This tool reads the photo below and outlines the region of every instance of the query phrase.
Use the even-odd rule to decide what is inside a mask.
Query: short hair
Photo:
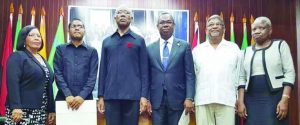
[[[260,16],[262,17],[257,17],[254,21],[253,23],[262,23],[267,25],[265,26],[272,27],[272,24],[269,18],[264,16]]]
[[[70,22],[68,26],[69,31],[71,27],[71,26],[74,21],[78,21],[82,22],[83,26],[84,29],[85,27],[85,26],[83,22],[83,21],[78,18],[73,18]]]
[[[26,43],[26,39],[29,33],[34,29],[38,29],[37,27],[30,25],[26,25],[28,26],[23,27],[19,33],[18,37],[17,46],[16,50],[21,51],[22,51],[26,50],[26,46],[25,48]],[[43,40],[41,37],[41,43],[42,41],[41,47],[37,50],[40,51],[43,47],[44,45]],[[39,29],[38,32],[40,32]]]
[[[173,22],[174,25],[175,23],[174,19],[171,13],[167,12],[163,11],[165,12],[161,12],[158,17],[157,24],[159,24],[160,18],[161,16],[166,15],[170,15],[171,19]]]
[[[120,5],[122,6],[117,7],[114,14],[114,17],[116,17],[116,16],[118,12],[118,11],[123,10],[124,10],[128,11],[131,17],[133,17],[133,11],[131,9],[124,5]]]
[[[206,25],[206,28],[208,26],[208,22],[209,22],[213,19],[218,19],[221,23],[223,27],[225,27],[224,20],[218,15],[214,15],[210,16],[207,20]]]

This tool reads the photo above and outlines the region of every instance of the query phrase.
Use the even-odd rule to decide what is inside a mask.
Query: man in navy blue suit
[[[171,14],[166,12],[164,12],[159,15],[157,25],[161,38],[147,47],[148,50],[150,71],[150,102],[152,107],[152,111],[150,110],[152,113],[152,117],[153,125],[177,125],[181,115],[184,109],[186,110],[186,114],[194,111],[193,101],[195,90],[195,76],[193,60],[189,43],[185,41],[178,39],[173,36],[174,28],[175,25],[174,20]]]
[[[122,6],[117,8],[115,12],[115,19],[118,29],[110,36],[104,39],[102,46],[101,61],[100,65],[98,95],[99,99],[98,104],[98,109],[100,113],[105,113],[106,123],[108,125],[138,125],[139,113],[146,111],[147,106],[148,86],[149,86],[148,79],[148,61],[147,50],[144,39],[140,36],[133,32],[129,27],[131,22],[133,18],[133,14],[131,10],[126,7]]]

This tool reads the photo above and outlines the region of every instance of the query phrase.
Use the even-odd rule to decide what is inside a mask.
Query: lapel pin
[[[179,42],[178,44],[177,42],[177,46],[180,46]]]

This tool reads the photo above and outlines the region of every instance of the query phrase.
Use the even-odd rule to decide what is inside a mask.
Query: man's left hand
[[[188,99],[187,98],[184,102],[185,112],[186,116],[188,113],[193,113],[194,111],[194,106],[192,100]]]
[[[84,101],[84,99],[82,97],[78,96],[77,95],[74,99],[74,103],[76,103],[74,105],[74,109],[77,110],[78,110],[80,106],[81,106]]]

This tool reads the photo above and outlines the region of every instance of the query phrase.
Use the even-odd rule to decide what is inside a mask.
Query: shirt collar
[[[219,44],[218,46],[227,46],[228,45],[228,41],[227,41],[224,39],[222,39],[222,40]],[[205,47],[211,46],[211,43],[210,45],[209,40],[206,40],[203,44],[204,48]]]
[[[131,37],[136,38],[135,34],[133,33],[131,29],[130,29],[122,36],[128,35],[133,36]],[[120,36],[119,32],[118,34],[118,29],[110,36],[112,37],[116,35]]]
[[[77,47],[81,47],[81,46],[85,48],[87,48],[87,44],[83,41],[83,43]],[[71,46],[75,47],[73,43],[71,42],[73,41],[71,41],[67,43],[67,46]]]
[[[168,44],[172,45],[174,40],[173,34],[167,41],[168,41]],[[160,45],[164,45],[165,44],[165,40],[160,37]]]

